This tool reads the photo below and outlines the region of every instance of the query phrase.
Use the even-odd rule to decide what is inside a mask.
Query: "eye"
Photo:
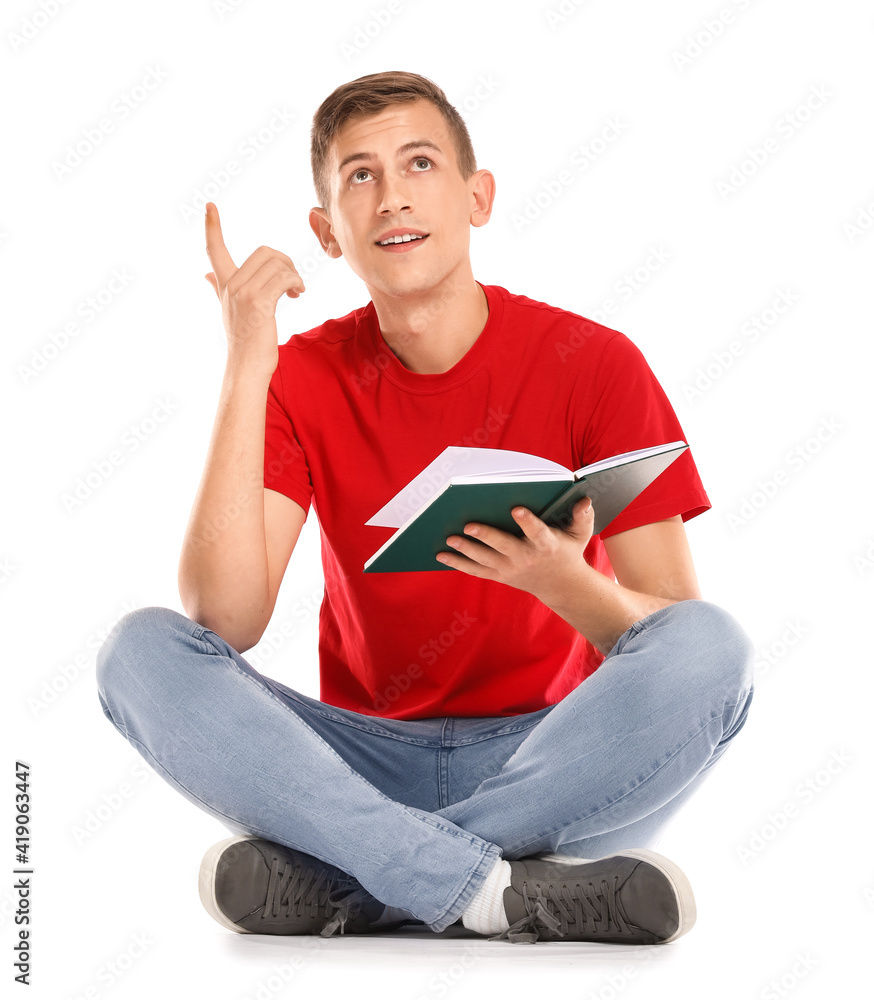
[[[351,183],[356,184],[366,179],[370,176],[370,172],[364,168],[360,168],[351,175],[350,179]]]
[[[432,165],[432,161],[425,157],[417,157],[413,162],[414,168],[419,172],[430,169]]]

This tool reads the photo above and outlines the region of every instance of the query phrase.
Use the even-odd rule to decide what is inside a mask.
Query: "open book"
[[[394,572],[448,570],[452,568],[435,560],[438,552],[451,550],[445,541],[449,535],[462,535],[465,524],[472,522],[487,524],[522,537],[522,531],[510,513],[515,506],[526,507],[547,523],[565,528],[572,520],[572,506],[585,495],[591,498],[594,510],[594,535],[600,532],[689,446],[678,441],[606,458],[573,472],[550,460],[516,451],[449,446],[403,489],[365,523],[370,526],[397,527],[396,532],[366,561],[363,572]]]

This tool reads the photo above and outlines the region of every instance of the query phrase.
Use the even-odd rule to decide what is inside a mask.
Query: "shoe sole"
[[[675,940],[691,930],[697,920],[697,909],[691,884],[683,871],[666,857],[648,849],[620,850],[596,859],[589,859],[557,854],[544,854],[536,855],[537,859],[572,864],[586,863],[616,856],[631,857],[649,863],[663,874],[673,889],[678,907],[678,928],[671,936],[662,940],[658,944],[666,944]]]
[[[216,844],[207,851],[201,863],[198,881],[199,896],[202,904],[211,917],[227,929],[239,934],[249,934],[254,932],[241,927],[231,921],[219,908],[215,896],[215,882],[218,865],[222,855],[233,844],[258,838],[240,835],[228,838]]]

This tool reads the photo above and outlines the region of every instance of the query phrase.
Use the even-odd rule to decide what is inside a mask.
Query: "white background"
[[[114,999],[150,996],[277,997],[338,991],[404,998],[552,994],[583,998],[848,996],[874,931],[874,862],[871,858],[871,658],[866,630],[874,584],[874,530],[870,515],[871,270],[874,256],[871,116],[873,15],[865,2],[579,2],[345,1],[322,5],[251,0],[231,4],[71,0],[63,5],[16,0],[3,6],[0,243],[4,352],[0,375],[5,477],[0,567],[6,681],[2,799],[7,826],[0,894],[3,977],[14,989],[13,760],[30,763],[33,795],[32,997]],[[202,851],[226,832],[155,777],[101,715],[94,682],[94,650],[124,611],[149,604],[180,608],[176,563],[212,425],[226,350],[219,305],[204,278],[203,191],[220,206],[227,244],[239,264],[261,243],[289,252],[305,276],[307,294],[278,307],[281,340],[367,302],[366,291],[342,261],[321,260],[305,214],[314,202],[307,149],[312,112],[337,84],[385,69],[410,69],[434,78],[466,115],[479,160],[498,177],[494,219],[472,235],[475,277],[598,319],[626,333],[642,349],[678,412],[714,508],[687,526],[705,596],[739,617],[758,646],[757,692],[746,730],[658,846],[688,872],[698,896],[699,926],[673,946],[641,950],[560,943],[525,948],[447,933],[333,940],[248,938],[224,932],[200,909],[195,880]],[[317,519],[310,516],[287,574],[271,628],[291,620],[297,631],[274,651],[264,641],[249,657],[271,675],[318,697],[316,608],[321,587]],[[88,319],[87,300],[108,287],[115,269],[124,279]],[[87,136],[107,118],[110,127],[89,151]],[[780,295],[791,303],[782,314],[766,311]],[[245,153],[260,129],[262,150]],[[86,155],[63,164],[78,143]]]

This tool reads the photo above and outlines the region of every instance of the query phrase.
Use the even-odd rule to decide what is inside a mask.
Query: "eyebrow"
[[[439,153],[443,152],[439,146],[429,139],[421,139],[406,143],[398,148],[396,156],[401,156],[405,155],[415,150],[424,148],[433,150]],[[358,152],[347,155],[341,162],[338,167],[338,172],[343,170],[344,167],[350,163],[358,160],[371,161],[377,159],[376,154],[371,152]]]

